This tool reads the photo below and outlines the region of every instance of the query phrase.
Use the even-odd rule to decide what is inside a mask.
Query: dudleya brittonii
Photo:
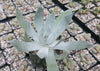
[[[59,16],[58,16],[55,21],[55,17],[54,13],[51,13],[48,17],[44,25],[44,18],[43,20],[44,15],[43,10],[40,6],[38,9],[38,10],[35,15],[35,19],[33,24],[35,25],[37,32],[35,32],[35,31],[30,23],[25,20],[23,16],[19,11],[20,10],[16,9],[16,16],[20,25],[24,30],[25,34],[24,39],[24,41],[22,41],[14,40],[9,43],[11,43],[20,51],[24,52],[29,51],[29,52],[32,51],[37,51],[37,53],[36,53],[41,59],[44,58],[46,59],[47,69],[47,71],[59,71],[56,61],[56,59],[61,59],[67,55],[69,51],[73,50],[77,50],[87,48],[92,46],[93,45],[88,42],[84,41],[79,41],[65,42],[60,40],[56,40],[59,35],[61,35],[64,30],[65,30],[69,23],[73,15],[72,10],[70,9],[64,12]],[[56,50],[62,50],[64,51],[64,55],[62,54],[63,55],[59,55],[53,51]],[[29,38],[31,37],[34,41],[33,41]]]

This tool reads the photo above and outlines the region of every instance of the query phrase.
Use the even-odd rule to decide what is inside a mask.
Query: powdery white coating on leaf
[[[60,15],[57,19],[55,23],[56,23],[56,26],[54,28],[52,33],[48,36],[47,41],[46,43],[49,44],[55,41],[59,36],[59,35],[63,34],[62,33],[67,27],[68,26],[71,19],[73,15],[72,10],[70,9],[66,11]]]
[[[54,13],[51,13],[46,20],[46,24],[45,22],[43,29],[43,35],[45,39],[46,35],[48,37],[52,31],[55,31],[53,29],[55,25],[55,17]]]
[[[40,7],[39,7],[35,15],[35,23],[34,24],[38,33],[39,34],[44,23],[43,24],[44,19],[43,21],[44,15],[44,13],[42,8]]]
[[[31,42],[33,40],[30,38],[29,37],[25,31],[24,36],[24,41],[27,42]]]
[[[68,42],[62,42],[52,49],[56,49],[65,50],[67,51],[68,50],[72,51],[70,50],[78,50],[91,47],[94,46],[90,43],[85,41],[72,41]]]
[[[16,17],[20,25],[28,35],[28,36],[32,37],[35,41],[39,41],[37,35],[37,34],[34,30],[31,24],[27,21],[26,22],[23,16],[19,10],[17,8],[16,10]]]
[[[3,12],[2,5],[0,5],[0,12]]]
[[[47,67],[47,71],[59,71],[56,61],[56,59],[60,59],[58,57],[62,58],[61,59],[67,55],[68,55],[70,50],[78,50],[90,47],[93,45],[85,41],[79,41],[65,42],[61,42],[61,40],[56,40],[62,33],[67,27],[68,26],[73,15],[72,10],[70,9],[64,12],[55,20],[55,18],[54,13],[50,14],[47,19],[45,25],[43,22],[44,13],[42,8],[40,7],[39,7],[37,12],[36,13],[35,18],[35,22],[34,24],[37,30],[37,32],[35,32],[32,26],[29,22],[25,21],[23,16],[19,11],[17,8],[16,12],[16,16],[21,27],[24,29],[25,33],[24,37],[24,41],[22,41],[14,40],[9,43],[11,43],[20,51],[24,52],[29,51],[29,52],[32,51],[36,51],[37,49],[37,54],[42,60],[42,58],[46,58]],[[53,51],[55,50],[63,50],[65,51],[63,56],[59,56]],[[31,37],[33,39],[35,40],[33,41],[32,42],[29,38]]]
[[[30,51],[34,51],[44,48],[44,47],[40,45],[36,42],[27,42],[15,40],[9,42],[12,44],[13,44],[13,46],[15,46],[19,51],[24,52]]]
[[[48,55],[50,55],[46,57],[47,69],[47,71],[59,71],[56,61],[54,54],[54,51],[53,50],[49,50]]]
[[[47,57],[48,56],[48,52],[49,48],[45,47],[43,48],[41,48],[37,53],[37,54],[41,59]]]

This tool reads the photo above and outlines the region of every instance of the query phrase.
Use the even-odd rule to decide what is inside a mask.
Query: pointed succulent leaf
[[[65,17],[68,15],[69,17],[68,16],[67,22],[71,22],[70,21],[73,15],[72,10],[73,9],[68,9],[70,10],[67,10],[58,16],[55,22],[57,24]],[[69,15],[70,15],[71,16],[69,16]]]
[[[57,45],[60,41],[61,40],[57,40],[55,41],[51,44],[48,46],[52,48],[53,47]]]
[[[16,16],[20,26],[21,26],[28,35],[30,37],[31,37],[36,41],[38,41],[37,34],[34,30],[31,24],[27,21],[26,22],[21,12],[17,9],[16,10]]]
[[[44,30],[43,29],[44,35],[43,33],[44,37],[45,37],[49,35],[53,30],[52,28],[54,27],[55,23],[55,17],[54,13],[51,13],[46,20],[46,22],[43,28]]]
[[[47,71],[59,71],[56,61],[54,54],[54,51],[53,50],[49,50],[49,51],[48,55],[50,56],[46,57],[47,69]]]
[[[9,42],[20,51],[22,52],[31,51],[35,51],[40,49],[43,48],[42,46],[35,42],[25,42],[16,40],[13,40]]]
[[[45,39],[43,37],[43,30],[41,30],[39,34],[38,35],[38,36],[40,43],[45,44]]]
[[[29,37],[26,33],[25,31],[24,36],[24,41],[27,42],[31,42],[32,40],[33,39]]]
[[[34,22],[36,29],[39,34],[40,32],[40,31],[43,25],[44,19],[43,21],[44,15],[44,13],[42,8],[40,7],[39,7],[35,15],[35,21],[34,19],[35,23]]]
[[[73,41],[69,42],[62,42],[52,49],[66,50],[66,51],[71,50],[78,50],[86,48],[92,47],[92,44],[88,42],[84,41]]]
[[[37,54],[41,59],[48,56],[48,52],[49,48],[45,47],[43,48],[41,48],[37,53]]]
[[[71,9],[69,10],[68,10],[63,13],[57,18],[56,22],[56,26],[53,30],[53,31],[49,36],[47,39],[47,44],[49,44],[56,40],[58,36],[59,37],[62,33],[67,27],[71,19],[73,14]]]

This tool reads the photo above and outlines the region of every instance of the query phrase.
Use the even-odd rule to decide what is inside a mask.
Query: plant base
[[[46,63],[45,59],[41,59],[36,55],[34,53],[30,53],[29,55],[31,59],[31,61],[33,65],[33,67],[41,67],[45,69],[46,69]]]

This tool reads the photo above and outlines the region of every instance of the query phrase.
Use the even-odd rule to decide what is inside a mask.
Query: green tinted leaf
[[[46,20],[46,22],[43,28],[44,29],[43,32],[44,33],[43,36],[45,37],[49,35],[53,30],[52,28],[54,27],[55,23],[55,16],[53,12],[52,14],[50,14]]]
[[[69,42],[62,42],[52,49],[66,50],[66,51],[71,50],[78,50],[86,48],[92,47],[92,44],[88,42],[84,41],[73,41]]]
[[[35,32],[32,26],[29,22],[25,21],[24,17],[23,16],[19,10],[17,8],[16,10],[16,16],[20,26],[22,27],[29,37],[32,37],[35,41],[39,41],[37,37],[37,33]]]
[[[40,33],[40,31],[44,23],[42,22],[44,22],[43,17],[44,19],[44,13],[42,8],[40,7],[39,7],[35,15],[35,21],[34,19],[35,23],[34,23],[38,33]]]
[[[29,37],[26,33],[25,31],[24,36],[24,41],[27,42],[31,42],[32,40],[33,39]]]
[[[22,52],[31,51],[35,51],[40,49],[43,48],[42,46],[35,42],[26,42],[15,40],[9,42],[20,51]]]
[[[68,10],[66,11],[59,16],[56,21],[56,26],[53,30],[53,31],[49,36],[47,40],[47,44],[49,44],[56,40],[58,36],[59,37],[62,33],[67,27],[68,26],[71,19],[73,15],[72,10]]]
[[[48,56],[48,52],[49,48],[45,47],[41,48],[37,53],[37,54],[41,59]]]
[[[50,56],[46,57],[47,69],[47,71],[59,71],[56,61],[54,54],[54,51],[53,50],[49,50],[49,51],[48,55]]]

